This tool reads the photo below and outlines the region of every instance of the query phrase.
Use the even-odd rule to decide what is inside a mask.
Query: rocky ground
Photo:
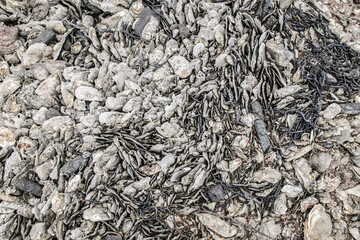
[[[360,239],[360,42],[359,21],[360,6],[358,1],[290,1],[260,0],[216,1],[82,0],[35,0],[27,1],[3,0],[0,6],[0,239],[104,239],[108,240],[131,239],[250,239],[257,240],[280,239]]]

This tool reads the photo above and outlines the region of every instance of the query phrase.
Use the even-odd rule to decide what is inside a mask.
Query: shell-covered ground
[[[279,0],[229,0],[225,1],[175,0],[158,1],[146,0],[1,0],[0,8],[0,239],[97,239],[113,240],[128,239],[248,239],[257,240],[280,239],[360,239],[360,33],[359,29],[360,5],[358,0],[319,1]]]

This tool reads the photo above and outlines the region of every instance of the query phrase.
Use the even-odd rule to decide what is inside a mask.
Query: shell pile
[[[325,18],[314,9],[313,4],[300,1],[256,0],[203,1],[199,0],[105,0],[101,1],[89,0],[40,0],[26,1],[6,0],[0,3],[0,239],[104,239],[108,240],[129,239],[315,239],[346,236],[358,236],[359,214],[360,144],[360,53],[341,42],[329,28]],[[320,221],[322,229],[316,232]]]

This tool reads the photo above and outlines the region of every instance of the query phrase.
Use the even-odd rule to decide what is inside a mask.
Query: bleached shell
[[[331,218],[326,212],[324,207],[320,204],[318,204],[313,207],[308,216],[305,222],[304,235],[304,236],[306,240],[324,239],[329,239],[330,236],[332,232],[332,223]]]
[[[23,65],[27,67],[32,65],[42,60],[48,56],[51,55],[52,51],[51,47],[48,47],[46,44],[42,43],[35,43],[30,46],[24,55],[22,61]]]
[[[101,101],[103,100],[103,96],[102,92],[95,88],[86,86],[81,86],[75,89],[75,97],[81,100],[90,101]]]
[[[220,218],[214,215],[208,214],[202,213],[204,214],[197,214],[197,218],[198,217],[200,222],[210,230],[214,232],[220,236],[226,238],[230,238],[235,236],[237,232],[237,231],[236,227],[231,225]]]

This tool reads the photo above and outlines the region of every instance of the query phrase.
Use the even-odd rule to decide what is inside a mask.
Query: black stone
[[[37,183],[32,181],[25,178],[21,178],[23,179],[18,180],[15,185],[16,188],[22,191],[30,194],[37,197],[41,197],[42,195],[42,190],[43,186]]]

